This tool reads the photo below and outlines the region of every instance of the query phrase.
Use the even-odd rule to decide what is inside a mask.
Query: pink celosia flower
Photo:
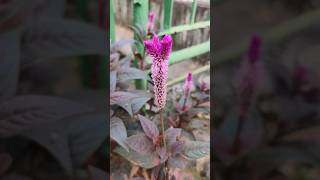
[[[153,60],[151,68],[151,76],[154,84],[155,104],[155,105],[161,109],[163,109],[165,105],[166,101],[167,90],[166,89],[166,82],[168,78],[168,72],[169,56],[171,52],[172,46],[172,38],[170,35],[166,35],[160,40],[158,36],[154,34],[152,39],[150,40],[144,41],[145,48],[147,53],[153,58]]]
[[[189,97],[191,90],[193,86],[192,81],[192,73],[189,72],[184,84],[183,88],[184,94],[185,97]]]
[[[261,37],[257,34],[254,34],[251,39],[250,45],[248,53],[248,59],[251,63],[255,63],[259,58],[261,53],[260,50],[261,52],[261,45],[262,41]]]
[[[240,103],[240,115],[242,118],[246,114],[255,98],[255,95],[258,84],[261,79],[262,67],[261,61],[258,61],[260,57],[261,51],[261,43],[262,41],[260,36],[256,34],[252,36],[248,52],[248,57],[242,62],[240,66],[240,70],[239,74],[237,74],[238,87],[239,91],[238,95]]]
[[[148,16],[147,31],[150,32],[151,32],[152,29],[153,31],[154,25],[154,16],[155,16],[154,12],[150,12]]]

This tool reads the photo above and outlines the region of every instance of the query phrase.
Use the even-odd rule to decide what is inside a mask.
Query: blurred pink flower
[[[248,59],[251,63],[255,63],[260,57],[261,51],[261,45],[262,41],[261,37],[257,34],[254,34],[251,39],[250,45],[248,53]]]
[[[153,58],[151,69],[151,76],[154,84],[155,104],[155,105],[161,109],[163,109],[166,103],[166,94],[167,96],[166,82],[168,78],[168,73],[169,57],[171,52],[172,46],[172,38],[170,35],[166,35],[160,40],[158,36],[154,34],[152,39],[144,41],[145,48],[147,53]]]
[[[154,26],[154,16],[155,16],[154,12],[150,12],[148,16],[147,31],[150,32],[153,30]]]
[[[261,61],[259,61],[260,56],[261,52],[261,47],[262,41],[260,36],[256,34],[254,34],[251,39],[250,45],[248,51],[248,57],[241,63],[240,68],[239,74],[237,74],[237,77],[239,93],[238,95],[240,104],[240,116],[243,117],[248,111],[253,102],[254,102],[258,85],[260,83],[262,72],[263,71]]]
[[[185,97],[189,97],[191,90],[193,86],[192,79],[192,73],[189,72],[184,84],[183,88],[184,94]]]

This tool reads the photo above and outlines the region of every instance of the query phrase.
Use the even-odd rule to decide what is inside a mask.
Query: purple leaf
[[[181,134],[181,129],[179,128],[170,128],[166,130],[165,133],[166,139],[166,143],[170,146],[177,141],[177,139]]]
[[[88,169],[89,173],[90,180],[105,180],[107,176],[107,173],[104,171],[93,166],[89,165]]]
[[[0,153],[0,176],[4,174],[10,167],[13,161],[12,156],[11,158],[10,154],[6,153]]]
[[[118,147],[113,151],[115,152],[123,157],[132,163],[141,167],[149,169],[154,167],[160,164],[160,160],[157,155],[154,154],[154,153],[150,155],[143,155],[138,153],[134,151],[127,152],[127,151],[120,147]]]
[[[166,149],[164,147],[160,147],[156,149],[156,151],[160,158],[161,163],[165,162],[167,160],[168,156]]]
[[[111,119],[110,126],[110,137],[113,139],[120,145],[125,149],[128,151],[130,150],[125,142],[125,141],[127,137],[127,132],[125,126],[123,122],[120,118],[116,117],[112,117]]]
[[[65,99],[47,96],[35,95],[26,95],[24,96],[17,96],[7,101],[0,104],[1,117],[0,118],[0,137],[6,137],[14,135],[22,131],[32,127],[41,123],[54,121],[80,114],[90,112],[94,110],[81,104],[70,101]]]
[[[116,88],[117,79],[117,75],[115,71],[111,71],[110,74],[110,92],[114,92]]]
[[[151,98],[146,94],[136,93],[120,91],[116,91],[116,92],[111,93],[110,98],[110,105],[112,105],[116,104],[120,106],[126,110],[132,117],[134,112],[135,113]]]
[[[21,31],[19,30],[14,30],[16,31],[12,31],[5,33],[1,33],[0,36],[1,61],[0,62],[0,102],[4,101],[13,96],[16,94],[17,85],[18,85],[20,60],[21,44]]]
[[[118,53],[114,53],[110,54],[110,71],[116,71],[118,69],[119,63],[120,54]]]
[[[183,150],[185,145],[185,141],[176,141],[176,142],[172,144],[170,148],[171,148],[171,150],[172,156],[176,156],[178,154]]]
[[[209,142],[193,141],[186,141],[186,143],[182,154],[185,158],[189,159],[194,160],[201,158],[210,154],[210,144]]]
[[[134,79],[148,79],[147,73],[146,73],[143,71],[135,68],[127,67],[122,67],[122,68],[118,70],[118,80],[120,81],[124,81]]]
[[[111,50],[112,52],[117,50],[123,46],[128,45],[128,44],[131,45],[135,42],[134,41],[130,39],[122,39],[112,44],[110,48],[110,52]]]
[[[126,141],[126,142],[130,148],[137,152],[141,154],[148,155],[150,155],[153,151],[154,146],[153,145],[152,141],[144,134],[141,133],[141,134],[134,135],[127,138]]]
[[[140,177],[134,177],[129,180],[146,180],[144,178]]]
[[[191,163],[186,159],[181,156],[177,156],[175,157],[169,158],[168,162],[168,166],[171,168],[177,168],[184,169],[190,166]]]
[[[24,35],[24,40],[22,57],[23,63],[27,63],[34,60],[41,60],[72,56],[81,55],[105,55],[106,40],[104,31],[92,25],[78,21],[70,20],[63,20],[51,18],[41,17],[29,24]]]
[[[151,178],[151,180],[159,180],[164,179],[164,177],[163,164],[161,164],[157,166],[152,169]]]
[[[159,136],[159,132],[157,127],[156,124],[143,116],[139,114],[138,117],[142,127],[146,135],[147,136],[151,139],[153,140],[154,139],[158,137]]]

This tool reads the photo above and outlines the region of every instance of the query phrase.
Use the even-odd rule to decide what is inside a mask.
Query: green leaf
[[[201,158],[210,154],[210,144],[209,142],[193,141],[186,141],[186,143],[183,151],[182,154],[185,158],[194,160],[197,159]]]
[[[114,140],[125,149],[128,151],[129,151],[129,147],[127,145],[125,141],[127,137],[127,132],[125,126],[123,122],[120,118],[116,117],[112,117],[110,123],[110,137]]]
[[[152,168],[160,164],[160,159],[155,155],[151,155],[145,156],[147,155],[142,155],[134,151],[127,152],[126,150],[120,147],[118,147],[113,151],[115,152],[123,157],[132,163],[141,167],[148,169]]]

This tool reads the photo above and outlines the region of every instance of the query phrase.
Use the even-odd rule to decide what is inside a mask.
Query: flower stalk
[[[166,142],[164,122],[163,113],[166,102],[167,90],[167,85],[166,85],[168,77],[168,72],[169,58],[172,48],[172,37],[169,35],[165,35],[161,40],[155,33],[151,40],[144,41],[146,51],[152,58],[151,75],[154,86],[153,85],[154,96],[155,96],[154,100],[154,104],[160,109],[159,114],[160,116],[161,132],[163,139],[163,143],[166,153],[167,151],[167,146]],[[164,171],[165,175],[165,179],[168,179],[168,170],[167,165],[165,162]]]

